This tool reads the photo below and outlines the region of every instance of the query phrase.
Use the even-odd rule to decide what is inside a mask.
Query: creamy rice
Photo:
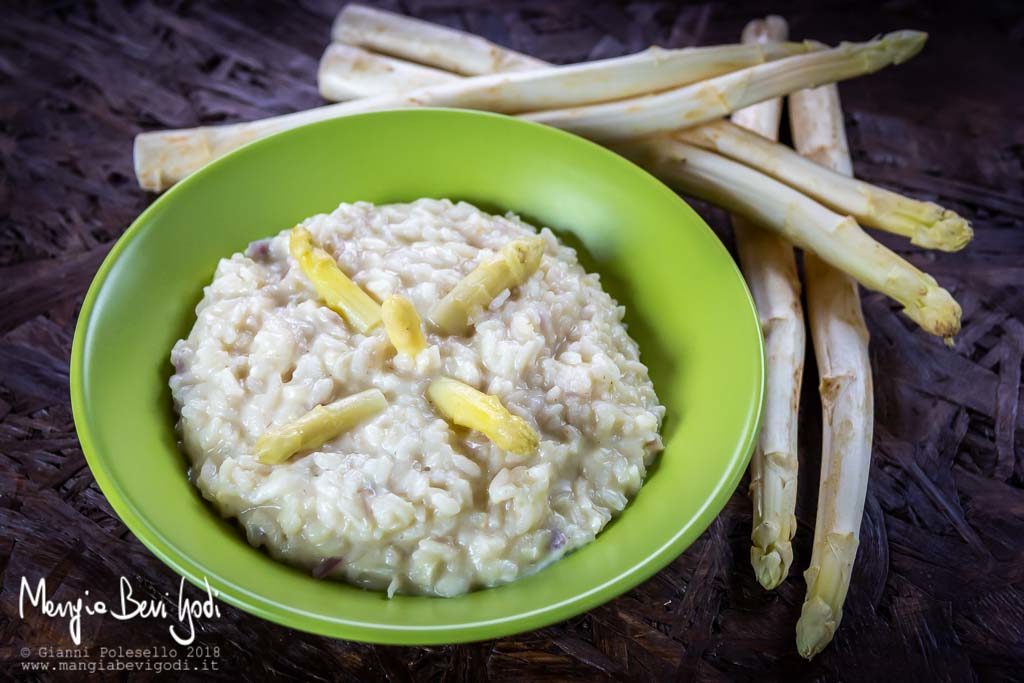
[[[499,295],[487,309],[475,312],[467,337],[443,337],[427,328],[428,347],[412,359],[395,353],[380,325],[363,336],[321,303],[298,265],[289,257],[287,230],[221,262],[197,309],[195,327],[173,347],[171,389],[180,417],[178,426],[197,487],[226,516],[238,518],[250,541],[286,562],[362,586],[402,593],[454,596],[476,588],[510,582],[591,541],[642,485],[648,465],[662,446],[658,431],[664,411],[622,321],[624,311],[578,263],[575,253],[544,228],[546,251],[538,271],[523,285]],[[378,301],[399,292],[423,315],[468,272],[511,240],[538,233],[515,216],[491,216],[466,203],[422,199],[407,205],[346,204],[302,223],[354,281]],[[316,406],[374,386],[382,391],[390,404],[385,411],[322,446],[279,465],[264,465],[253,456],[255,440],[268,429],[294,420]],[[501,450],[479,433],[452,427],[424,397],[429,381],[444,374],[498,397],[511,412],[524,418],[542,436],[538,451],[525,457]]]

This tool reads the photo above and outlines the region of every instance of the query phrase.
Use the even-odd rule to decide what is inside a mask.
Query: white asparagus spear
[[[433,85],[452,82],[457,77],[445,71],[369,52],[361,48],[341,43],[332,43],[325,51],[319,64],[317,79],[319,91],[323,98],[330,101],[343,101],[386,94],[402,93]],[[381,90],[381,83],[389,84],[386,91]]]
[[[949,293],[938,285],[934,279],[867,235],[851,217],[839,215],[810,198],[762,173],[722,156],[682,142],[659,138],[632,142],[616,147],[678,190],[719,205],[779,234],[793,244],[816,254],[830,264],[846,272],[870,289],[884,293],[902,304],[904,313],[926,331],[950,341],[960,328],[961,309]]]
[[[972,238],[973,232],[968,221],[953,212],[933,203],[911,199],[898,194],[843,175],[801,156],[784,145],[780,145],[723,120],[675,133],[678,139],[717,152],[760,170],[813,197],[834,210],[851,215],[864,226],[876,228],[908,237],[914,245],[948,251],[961,250]]]
[[[805,658],[811,658],[829,644],[840,622],[857,549],[869,475],[873,433],[873,395],[867,333],[856,282],[809,253],[804,261],[811,332],[818,364],[823,417],[822,458],[817,515],[811,561],[805,575],[807,594],[796,629],[798,650]],[[853,175],[837,88],[833,85],[791,94],[789,108],[794,145],[801,154],[848,177]]]
[[[919,31],[897,31],[864,43],[843,43],[838,47],[790,57],[740,70],[699,83],[640,98],[529,114],[524,118],[570,131],[597,141],[611,141],[669,132],[705,123],[752,104],[800,89],[838,81],[875,72],[886,66],[903,62],[917,54],[928,36]]]
[[[553,67],[527,72],[479,76],[448,84],[440,84],[401,95],[391,95],[340,103],[248,123],[139,134],[135,143],[135,170],[141,186],[147,189],[163,189],[214,158],[255,139],[308,123],[374,110],[421,106],[440,106],[474,108],[509,113],[629,97],[650,88],[653,82],[669,83],[677,74],[654,68],[663,58],[660,51],[648,51],[636,55],[564,67]],[[787,57],[653,95],[523,116],[600,139],[632,137],[703,123],[753,103],[805,87],[874,71],[887,64],[902,61],[918,51],[926,38],[922,32],[902,31],[872,41]],[[650,78],[644,79],[622,77],[646,71]],[[693,71],[682,70],[689,79]]]
[[[491,106],[486,93],[476,96],[477,106],[468,99],[466,106],[504,112],[531,111],[558,107],[555,101],[581,98],[593,102],[636,96],[689,84],[744,68],[812,51],[814,43],[778,43],[764,45],[733,44],[668,50],[656,47],[615,59],[587,62],[559,67],[559,78],[538,81],[522,76],[502,79],[500,98]],[[454,74],[335,43],[325,53],[318,76],[320,90],[326,99],[351,99],[353,92],[361,91],[368,95],[392,95],[412,90],[405,81],[421,88],[442,83],[465,82],[464,78]],[[552,66],[533,68],[533,73]],[[335,91],[342,97],[331,97]]]
[[[357,4],[348,4],[337,16],[332,31],[333,40],[467,75],[472,75],[529,70],[546,65],[541,61],[523,54],[499,48],[487,40],[471,34],[402,15]]]
[[[805,330],[794,251],[791,245],[776,234],[752,224],[739,216],[733,216],[732,223],[742,269],[756,304],[763,334],[767,361],[766,391],[761,431],[750,464],[751,476],[750,491],[753,507],[750,560],[758,580],[765,589],[773,589],[785,580],[793,559],[791,540],[796,528],[795,513],[798,469],[797,452],[798,405],[804,364]],[[781,97],[737,111],[732,117],[734,123],[770,140],[777,139],[782,107]],[[787,38],[788,28],[782,17],[770,16],[748,23],[743,32],[743,42],[783,41]]]

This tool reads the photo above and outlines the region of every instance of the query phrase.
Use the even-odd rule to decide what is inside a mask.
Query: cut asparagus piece
[[[375,54],[359,48],[341,43],[332,43],[324,52],[319,65],[317,78],[319,91],[323,98],[330,101],[342,101],[385,94],[403,93],[425,87],[454,81],[457,77],[447,72],[401,60]]]
[[[903,62],[915,55],[923,46],[928,35],[917,31],[897,31],[865,43],[844,43],[835,48],[790,57],[743,69],[699,83],[640,98],[526,115],[527,119],[561,128],[598,141],[611,141],[662,133],[695,126],[719,118],[746,106],[800,89],[872,73],[886,66]]]
[[[289,246],[290,252],[325,304],[340,315],[355,328],[364,334],[381,322],[381,310],[379,305],[344,273],[338,266],[336,261],[324,249],[314,246],[311,232],[298,225],[290,233]]]
[[[457,425],[481,432],[501,449],[526,456],[535,451],[539,443],[539,436],[523,418],[510,413],[497,397],[482,392],[458,380],[444,377],[435,380],[428,386],[428,397],[446,418]]]
[[[422,327],[421,319],[412,303],[408,300],[398,295],[392,295],[383,302],[381,309],[385,329],[389,339],[398,352],[414,357],[427,346]]]
[[[816,523],[810,565],[804,575],[808,589],[796,630],[798,651],[809,659],[828,645],[839,625],[859,541],[859,534],[869,477],[873,432],[873,392],[867,333],[856,282],[809,253],[804,259],[812,338],[819,369],[822,410],[822,459]],[[833,85],[790,95],[789,110],[794,142],[800,153],[847,176],[853,175],[837,88]]]
[[[758,580],[765,589],[773,589],[785,580],[793,560],[792,541],[796,526],[798,403],[804,366],[805,330],[794,251],[791,245],[780,237],[735,215],[732,220],[741,267],[755,301],[763,333],[766,359],[766,389],[761,431],[751,461],[750,494],[753,506],[750,560]],[[782,107],[782,99],[776,98],[738,111],[731,116],[735,123],[768,139],[777,140]],[[788,28],[782,17],[771,16],[748,23],[743,32],[743,41],[758,42],[786,40]]]
[[[931,277],[867,235],[851,217],[839,215],[790,187],[758,171],[714,153],[674,140],[659,138],[620,145],[618,149],[636,160],[678,190],[719,205],[777,233],[792,243],[816,254],[825,261],[852,276],[867,288],[884,293],[902,304],[904,313],[926,331],[950,341],[960,328],[961,309],[952,296]]]
[[[370,111],[421,106],[458,107],[512,113],[570,106],[623,98],[701,78],[707,73],[720,73],[730,65],[713,56],[718,47],[670,52],[651,50],[624,57],[561,67],[550,67],[523,73],[494,74],[436,84],[416,90],[333,104],[295,113],[245,123],[180,130],[147,132],[136,136],[134,150],[135,172],[142,188],[159,191],[166,188],[206,163],[251,141],[306,124]],[[779,54],[807,51],[807,44],[778,47]],[[750,54],[761,54],[760,50],[741,49]],[[662,68],[666,60],[671,68]],[[730,51],[736,46],[725,46]]]
[[[259,437],[256,443],[256,455],[261,462],[268,464],[283,463],[299,452],[315,449],[371,417],[383,411],[389,403],[379,389],[369,389],[325,405],[319,405],[295,421],[270,430]]]
[[[441,332],[452,335],[464,334],[469,326],[469,317],[476,309],[486,307],[501,291],[521,285],[529,279],[539,266],[545,247],[545,241],[539,237],[515,240],[507,244],[493,256],[479,264],[467,275],[440,301],[431,310],[428,317],[431,323]]]
[[[357,4],[349,4],[338,14],[332,29],[332,39],[378,52],[396,56],[466,75],[471,75],[528,70],[545,65],[541,61],[523,54],[504,49],[480,37],[406,16]]]
[[[862,225],[910,237],[912,243],[923,247],[951,251],[962,249],[971,240],[973,232],[968,221],[953,212],[933,203],[915,200],[843,175],[803,157],[784,145],[780,145],[725,121],[721,121],[675,133],[678,139],[719,153],[758,169],[813,197],[836,211],[853,216]]]
[[[602,101],[645,94],[692,83],[754,65],[812,51],[811,43],[773,43],[764,45],[733,44],[705,47],[668,50],[655,47],[625,57],[570,65],[559,69],[560,78],[536,80],[521,74],[502,79],[498,99],[491,100],[491,94],[485,91],[471,99],[467,97],[459,106],[505,112],[532,111],[560,106],[556,102],[572,99],[581,103]],[[328,99],[345,99],[356,91],[374,95],[409,93],[411,84],[423,86],[464,81],[459,76],[334,43],[325,53],[318,76],[321,93]],[[343,97],[331,97],[336,91]]]

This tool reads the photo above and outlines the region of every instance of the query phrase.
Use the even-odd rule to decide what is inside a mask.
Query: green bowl
[[[755,442],[762,404],[764,361],[758,321],[749,293],[729,254],[697,214],[664,185],[630,162],[592,143],[557,130],[497,115],[447,110],[409,110],[367,114],[313,124],[252,143],[192,175],[162,196],[135,221],[106,258],[87,294],[77,326],[71,359],[71,390],[75,422],[87,461],[103,492],[127,526],[162,561],[197,586],[207,579],[220,599],[266,619],[301,630],[353,640],[393,644],[440,644],[493,638],[546,625],[583,612],[635,586],[678,556],[712,521],[737,486]],[[219,260],[318,211],[328,212],[344,201],[403,202],[422,197],[463,199],[492,212],[515,211],[536,226],[549,226],[578,251],[585,267],[600,273],[604,286],[626,309],[626,320],[667,412],[663,428],[665,449],[639,494],[594,542],[541,571],[513,583],[449,599],[385,595],[310,577],[249,546],[235,524],[220,517],[187,480],[187,460],[177,448],[169,381],[171,346],[193,326],[195,307]]]

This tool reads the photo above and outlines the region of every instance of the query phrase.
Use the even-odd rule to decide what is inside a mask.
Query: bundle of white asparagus
[[[856,283],[891,296],[923,330],[950,341],[960,328],[961,307],[934,279],[870,237],[861,225],[907,237],[915,245],[947,251],[961,250],[973,236],[968,222],[950,210],[853,179],[835,83],[908,60],[922,48],[926,34],[902,30],[862,43],[843,43],[832,49],[815,42],[786,42],[787,24],[776,16],[750,23],[740,44],[672,50],[653,48],[627,57],[556,67],[468,33],[352,3],[339,14],[317,76],[322,96],[339,103],[249,123],[139,134],[135,142],[135,169],[141,187],[159,192],[208,162],[250,141],[306,123],[375,110],[422,106],[462,107],[506,113],[568,130],[601,142],[633,159],[679,190],[731,210],[741,265],[759,311],[769,363],[763,429],[751,463],[751,495],[754,505],[751,559],[758,580],[770,590],[786,579],[793,560],[791,540],[796,530],[797,408],[803,370],[805,336],[794,245],[803,249],[810,327],[819,370],[823,417],[821,484],[812,558],[805,574],[808,593],[797,628],[799,653],[810,658],[830,642],[840,619],[856,551],[871,452],[873,409],[866,333]],[[781,97],[788,95],[795,151],[776,142],[781,115]]]

